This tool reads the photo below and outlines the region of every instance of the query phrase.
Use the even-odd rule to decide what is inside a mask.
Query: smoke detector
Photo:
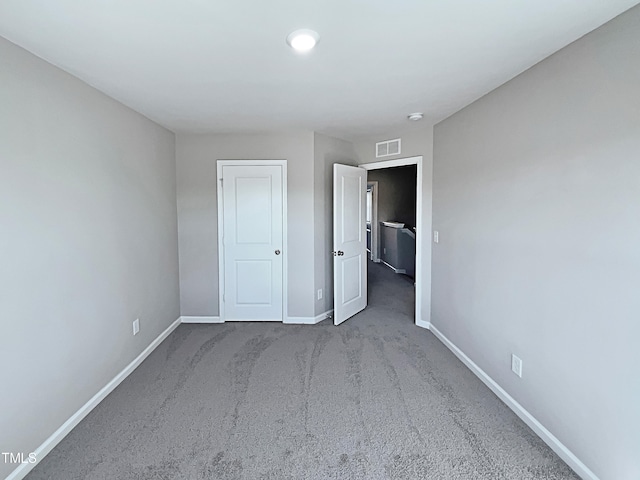
[[[409,114],[407,118],[412,121],[418,121],[422,119],[423,119],[423,113],[417,112],[415,113]]]

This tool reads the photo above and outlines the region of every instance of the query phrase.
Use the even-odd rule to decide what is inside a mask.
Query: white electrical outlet
[[[439,231],[435,231],[434,229],[433,234],[433,240],[435,244],[439,243]]]
[[[135,335],[139,332],[140,328],[140,324],[139,319],[136,319],[133,323],[133,335]]]
[[[317,299],[320,300],[323,298],[323,291],[322,289],[318,289],[317,294]]]
[[[522,360],[514,354],[512,354],[512,358],[511,365],[512,370],[517,376],[521,378],[522,376]]]

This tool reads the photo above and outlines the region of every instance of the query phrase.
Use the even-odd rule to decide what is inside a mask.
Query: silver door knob
[[[275,250],[275,254],[278,255],[280,255],[281,251],[280,253],[280,250]]]

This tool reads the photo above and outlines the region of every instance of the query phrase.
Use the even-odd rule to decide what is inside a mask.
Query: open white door
[[[366,243],[366,193],[367,171],[361,168],[338,164],[334,164],[333,209],[333,245],[334,265],[334,324],[338,325],[365,308],[367,304],[367,279],[366,270],[367,266]]]

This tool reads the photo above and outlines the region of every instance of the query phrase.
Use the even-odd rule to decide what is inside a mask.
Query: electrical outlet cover
[[[514,354],[512,354],[512,363],[511,367],[513,372],[519,377],[521,378],[522,376],[522,360]]]

